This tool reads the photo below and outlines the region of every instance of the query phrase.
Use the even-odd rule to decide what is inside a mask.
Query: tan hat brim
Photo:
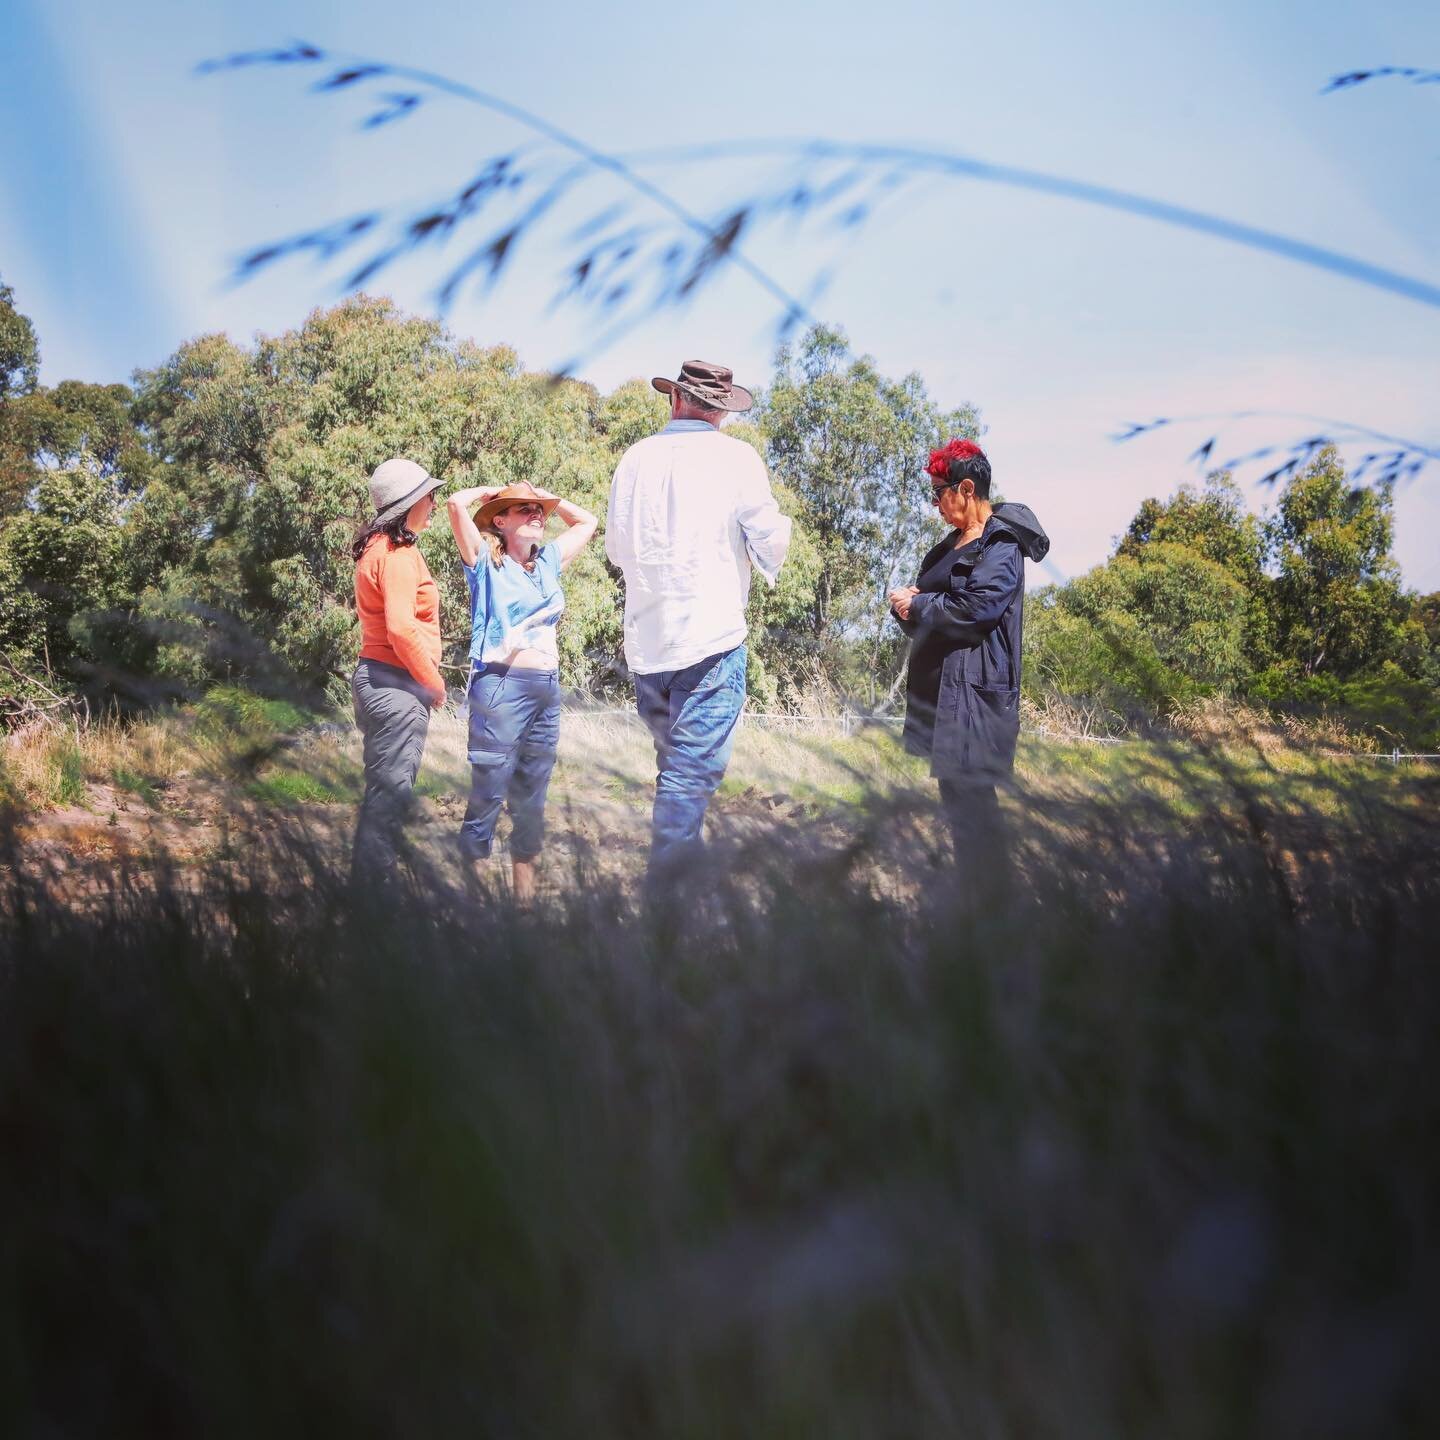
[[[678,390],[702,404],[732,412],[739,412],[749,410],[754,403],[752,392],[740,385],[732,384],[727,395],[723,397],[703,392],[669,377],[653,377],[651,382],[654,389],[665,394]]]
[[[537,496],[523,496],[495,497],[481,506],[474,516],[474,523],[479,527],[485,526],[497,515],[507,509],[524,504],[540,504],[544,510],[544,517],[547,521],[560,502],[559,497],[548,499]]]

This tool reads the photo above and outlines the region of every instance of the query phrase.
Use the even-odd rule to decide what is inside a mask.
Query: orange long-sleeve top
[[[355,568],[355,598],[362,629],[361,658],[377,660],[407,670],[415,679],[433,691],[444,689],[438,665],[442,653],[438,588],[417,545],[397,546],[383,534],[372,537]]]

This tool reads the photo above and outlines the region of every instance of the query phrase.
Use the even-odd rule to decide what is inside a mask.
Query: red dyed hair
[[[982,460],[987,459],[981,447],[973,441],[955,438],[949,441],[946,445],[931,451],[926,468],[929,475],[938,480],[945,481],[949,479],[949,466],[952,461],[960,461],[978,458]]]

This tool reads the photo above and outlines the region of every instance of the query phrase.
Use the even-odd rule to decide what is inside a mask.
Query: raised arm
[[[489,486],[470,488],[454,492],[447,499],[447,515],[463,564],[469,568],[475,565],[483,549],[484,542],[471,514],[472,507],[494,496],[502,487]]]
[[[555,541],[562,570],[567,567],[596,533],[598,528],[598,518],[586,509],[571,501],[560,499],[554,512],[568,527]],[[553,498],[552,492],[537,488],[537,494],[546,499]]]

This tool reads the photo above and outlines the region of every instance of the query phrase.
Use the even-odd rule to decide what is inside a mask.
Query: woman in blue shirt
[[[506,487],[477,487],[453,493],[446,506],[470,591],[472,622],[468,757],[472,767],[471,793],[460,835],[461,852],[472,862],[488,859],[501,806],[508,801],[513,825],[511,845],[515,899],[526,904],[534,895],[535,863],[542,848],[545,798],[558,744],[559,689],[556,626],[565,605],[559,575],[596,533],[598,519],[583,508],[524,482]],[[554,541],[544,543],[545,523],[553,511],[569,528]],[[483,501],[472,520],[469,508]]]

